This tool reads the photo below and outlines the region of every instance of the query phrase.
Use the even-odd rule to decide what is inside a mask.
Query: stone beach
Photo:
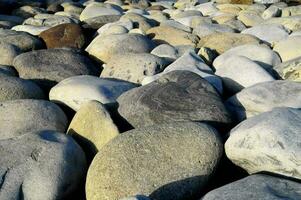
[[[0,0],[0,200],[289,200],[301,200],[301,0],[87,0]]]

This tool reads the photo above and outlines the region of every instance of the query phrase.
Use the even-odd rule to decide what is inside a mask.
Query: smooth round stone
[[[52,130],[61,132],[65,132],[68,123],[67,118],[63,111],[55,104],[51,102],[43,100],[23,99],[21,100],[17,100],[5,101],[1,102],[0,107],[0,112],[6,114],[0,115],[0,125],[1,123],[0,132],[0,140],[19,136],[27,132],[33,132],[43,130]]]
[[[272,5],[270,7],[265,10],[262,14],[262,18],[266,20],[267,19],[269,19],[273,17],[279,17],[281,14],[281,10],[278,6]]]
[[[37,14],[42,13],[46,13],[46,10],[38,7],[26,6],[22,6],[17,9],[13,10],[12,14],[20,17],[25,19],[31,17],[35,16]]]
[[[263,171],[279,174],[290,177],[301,179],[301,170],[299,161],[301,160],[301,153],[300,155],[301,147],[299,142],[301,139],[301,109],[287,108],[283,107],[281,108],[276,108],[269,112],[266,112],[250,118],[242,122],[230,131],[230,136],[226,142],[225,149],[227,157],[235,164],[241,167],[251,174]]]
[[[196,9],[201,12],[203,16],[209,16],[217,12],[218,10],[213,2],[208,2],[204,3],[204,2],[200,4],[196,6],[195,5],[195,9]]]
[[[173,19],[176,21],[186,26],[188,26],[192,28],[194,28],[199,25],[209,23],[213,22],[212,21],[211,19],[207,17],[197,16],[191,16],[189,17],[179,18]]]
[[[301,51],[300,47],[301,43],[301,36],[293,36],[295,37],[290,37],[285,40],[282,40],[275,44],[274,48],[272,49],[275,51],[279,54],[282,60],[282,62],[285,62],[296,58],[301,56]]]
[[[21,23],[25,20],[22,18],[17,16],[5,15],[0,14],[0,21],[6,21],[10,22],[14,24],[23,24]]]
[[[236,31],[239,32],[244,31],[242,30],[246,29],[246,26],[239,20],[230,20],[223,23],[224,24],[230,27]]]
[[[175,19],[178,18],[183,18],[193,16],[202,16],[202,13],[200,11],[196,10],[187,10],[176,14],[171,17]]]
[[[297,199],[301,198],[300,183],[290,180],[283,178],[274,177],[270,175],[256,174],[257,175],[252,175],[245,178],[226,185],[211,191],[204,196],[201,200],[217,200],[221,198],[221,197],[225,200],[239,200],[243,199],[254,200],[262,199],[270,200],[293,199]]]
[[[169,44],[174,46],[181,45],[187,45],[196,46],[199,40],[199,38],[195,35],[184,31],[173,27],[164,25],[160,25],[160,26],[149,29],[146,33],[151,36],[156,43],[161,44]]]
[[[61,133],[50,131],[45,131],[43,132],[31,132],[22,136],[4,140],[0,140],[0,163],[1,161],[0,173],[3,178],[1,189],[0,198],[13,200],[22,197],[25,199],[37,200],[44,199],[66,199],[75,192],[79,190],[82,182],[84,180],[87,166],[84,153],[80,147],[72,138]]]
[[[241,34],[237,33],[215,33],[202,37],[200,40],[197,47],[205,47],[215,51],[219,54],[221,54],[230,49],[241,45],[248,44],[260,44],[261,42],[258,38],[250,35]]]
[[[117,22],[120,18],[120,15],[101,15],[103,16],[99,16],[91,18],[86,19],[84,22],[90,26],[88,27],[94,28],[92,29],[96,29],[100,28],[105,25],[109,23]]]
[[[80,25],[74,24],[70,23],[72,24],[63,24],[55,26],[47,30],[42,32],[39,36],[43,39],[46,44],[47,48],[63,48],[61,47],[77,48],[79,49],[83,47],[85,43],[85,36],[83,31]]]
[[[109,29],[104,30],[101,34],[101,35],[105,35],[120,34],[125,34],[129,32],[129,30],[125,27],[121,25],[112,25],[107,28]]]
[[[122,53],[147,53],[151,51],[154,47],[154,42],[147,37],[140,34],[113,34],[115,35],[110,35],[100,36],[96,37],[89,45],[86,49],[86,50],[91,56],[95,57],[105,63],[115,55]]]
[[[68,78],[62,81],[55,86],[50,90],[49,96],[50,100],[66,105],[76,111],[79,109],[82,104],[90,100],[96,100],[104,104],[108,104],[115,103],[118,96],[119,96],[126,91],[136,87],[136,85],[128,82],[114,79],[99,78],[94,76],[85,75],[81,76],[76,76]]]
[[[278,65],[274,66],[274,68],[283,79],[285,79],[293,81],[301,82],[301,57],[300,57],[281,63]]]
[[[130,53],[132,54],[123,54],[117,55],[111,58],[105,66],[101,74],[101,77],[110,78],[114,78],[140,84],[145,77],[154,75],[160,72],[170,63],[164,59],[154,55],[146,53],[142,53],[138,54]]]
[[[258,38],[268,43],[269,44],[273,44],[279,41],[283,40],[287,38],[289,34],[287,30],[281,25],[258,25],[244,30],[240,33],[246,34],[253,35]]]
[[[175,61],[164,69],[164,71],[156,75],[147,77],[143,80],[142,84],[145,85],[156,80],[166,73],[173,71],[189,71],[195,73],[206,80],[215,87],[217,91],[221,94],[222,94],[223,90],[222,82],[220,78],[214,75],[210,67],[204,63],[204,62],[199,56],[192,52],[186,52],[180,57]]]
[[[87,200],[106,199],[119,199],[128,196],[139,194],[147,195],[152,199],[167,200],[194,199],[204,188],[215,170],[222,155],[223,146],[216,130],[207,125],[193,122],[184,122],[180,123],[175,123],[151,126],[132,130],[118,136],[108,144],[97,154],[89,168],[86,184],[86,188]]]
[[[16,25],[17,24],[12,22],[6,21],[0,21],[0,28],[3,29],[9,29]]]
[[[42,32],[49,29],[50,27],[45,26],[41,26],[25,25],[19,25],[12,27],[11,31],[12,30],[24,32],[26,32],[32,35],[38,36],[36,35],[38,35]]]
[[[251,27],[262,23],[264,21],[262,17],[261,16],[262,13],[260,12],[255,11],[251,10],[244,10],[240,11],[240,12],[237,18],[237,19],[243,22],[247,27]]]
[[[121,21],[127,21],[131,20],[135,25],[138,28],[145,32],[146,32],[151,28],[155,26],[159,26],[159,23],[157,21],[150,19],[149,19],[142,15],[135,13],[127,13],[121,17],[120,20]]]
[[[215,33],[225,33],[223,32],[229,33],[233,33],[236,31],[230,27],[226,25],[216,24],[212,24],[206,23],[198,26],[193,29],[193,33],[201,38],[202,38],[208,35]]]
[[[10,66],[0,65],[0,73],[1,75],[12,76],[18,76],[17,72],[14,67]]]
[[[43,14],[37,14],[39,15],[35,15],[34,18],[30,18],[26,19],[23,23],[25,25],[30,25],[45,26],[49,26],[51,27],[56,26],[61,24],[70,23],[80,23],[78,22],[80,21],[75,18],[64,16],[59,15]]]
[[[103,105],[97,101],[93,100],[82,104],[79,109],[76,113],[71,122],[68,129],[67,134],[72,136],[83,148],[87,156],[88,160],[92,160],[93,158],[100,149],[118,135],[119,135],[119,131],[111,118],[109,113]]]
[[[105,32],[109,29],[112,27],[110,26],[121,26],[127,29],[128,30],[130,30],[134,28],[133,22],[130,20],[126,20],[122,21],[119,21],[111,23],[108,23],[104,25],[100,28],[97,31],[98,34],[100,35]]]
[[[161,27],[162,25],[165,26],[169,26],[179,29],[183,31],[188,32],[190,33],[192,29],[188,26],[186,26],[182,24],[179,22],[172,20],[166,20],[160,23]]]
[[[262,67],[258,64],[244,56],[230,56],[225,60],[223,64],[215,68],[216,70],[215,74],[221,77],[223,81],[223,84],[226,89],[232,93],[236,93],[244,88],[249,87],[258,83],[264,82],[271,81],[275,80],[272,75],[271,75]]]
[[[231,123],[231,118],[222,101],[218,93],[212,85],[195,73],[188,71],[172,71],[162,76],[154,82],[131,90],[121,95],[117,100],[119,104],[118,112],[133,126],[136,127],[159,124],[167,122],[192,121],[203,121],[218,126],[226,126]]]
[[[221,5],[226,4],[226,5],[228,4],[232,4],[230,5],[235,4],[240,4],[249,5],[253,3],[253,0],[217,0],[214,2],[221,4]],[[219,8],[218,5],[217,7]]]
[[[58,82],[64,79],[72,76],[81,75],[99,75],[100,69],[87,57],[78,52],[70,50],[64,49],[49,49],[45,50],[41,50],[24,53],[16,57],[13,62],[13,65],[17,70],[21,78],[28,79],[35,81],[38,85],[45,89],[49,89],[53,86]]]
[[[16,77],[10,76],[0,76],[0,101],[14,100],[19,99],[44,99],[44,94],[40,87],[38,86],[33,82]]]
[[[81,12],[80,19],[82,21],[84,21],[90,18],[92,18],[100,16],[107,16],[116,15],[120,15],[122,14],[122,10],[119,6],[110,4],[92,3],[91,3]]]
[[[179,56],[180,58],[178,50],[173,46],[166,44],[162,44],[160,45],[159,45],[151,51],[151,54],[155,55],[159,57],[166,58],[172,60],[176,60]]]
[[[261,113],[270,111],[277,107],[284,107],[301,108],[301,84],[296,82],[288,81],[277,80],[277,81],[266,82],[257,84],[253,86],[243,89],[242,91],[231,97],[226,101],[227,108],[232,111],[238,120],[241,121],[247,118],[257,115]]]
[[[262,4],[271,4],[280,2],[280,0],[254,0],[254,2]]]
[[[151,199],[145,196],[141,195],[135,195],[137,196],[127,197],[120,199],[121,200],[151,200]]]
[[[289,6],[281,9],[281,17],[293,16],[300,15],[301,13],[301,8],[298,4],[298,6]]]
[[[20,49],[22,51],[27,51],[39,49],[43,46],[41,41],[37,38],[27,33],[23,32],[19,32],[11,30],[1,29],[0,30],[0,42],[5,42],[14,45]]]
[[[20,49],[14,45],[1,41],[0,42],[0,65],[7,65],[11,66],[15,57],[21,53]]]
[[[232,48],[227,51],[219,56],[214,60],[213,65],[216,69],[217,68],[224,65],[225,60],[232,56],[244,56],[250,59],[263,67],[271,67],[281,63],[281,61],[279,57],[275,52],[268,48],[267,47],[253,44],[245,44],[247,45],[243,45]]]

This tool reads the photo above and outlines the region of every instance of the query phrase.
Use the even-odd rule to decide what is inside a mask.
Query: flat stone
[[[13,10],[12,14],[20,17],[25,19],[31,17],[35,16],[37,14],[42,13],[46,13],[46,10],[38,7],[28,6],[23,6],[18,8],[14,10]]]
[[[201,38],[202,38],[211,34],[216,33],[233,33],[236,31],[230,27],[226,25],[218,24],[214,24],[204,23],[206,24],[202,24],[194,28],[193,33]]]
[[[243,45],[232,48],[227,51],[219,56],[214,60],[213,65],[216,69],[217,68],[224,65],[225,60],[232,56],[244,56],[254,61],[263,67],[267,68],[270,67],[274,66],[280,63],[281,63],[281,61],[279,57],[275,52],[268,48],[264,46],[252,44],[245,44],[247,45]]]
[[[83,47],[85,43],[85,35],[80,25],[74,24],[70,23],[72,24],[63,24],[55,26],[49,29],[42,32],[39,36],[43,39],[46,44],[47,48],[63,48],[61,47],[77,48],[79,49]]]
[[[199,40],[199,38],[195,35],[184,31],[170,26],[163,25],[149,29],[146,33],[151,36],[156,43],[161,44],[169,44],[174,46],[181,45],[187,45],[196,46]]]
[[[151,51],[154,47],[155,46],[152,40],[151,40],[145,36],[143,36],[139,34],[115,34],[111,35],[99,36],[92,41],[86,49],[87,52],[92,56],[104,62],[106,62],[114,56],[114,55],[122,53],[147,53]]]
[[[201,200],[219,200],[222,196],[224,200],[238,200],[245,199],[252,200],[265,199],[270,200],[293,199],[297,199],[301,198],[300,183],[296,182],[286,179],[270,176],[271,175],[255,174],[257,175],[252,175],[245,178],[226,185],[211,191],[204,196]]]
[[[258,83],[264,82],[271,81],[275,80],[272,75],[268,73],[265,69],[258,64],[244,56],[230,56],[224,61],[223,65],[216,67],[216,72],[214,73],[222,78],[224,87],[233,94],[238,92],[244,88],[249,87]]]
[[[154,75],[162,71],[170,63],[164,59],[154,55],[146,53],[131,53],[129,54],[122,54],[112,57],[104,67],[104,69],[101,74],[101,77],[110,78],[115,78],[131,82],[140,84],[145,77],[148,76]]]
[[[203,16],[209,16],[213,14],[218,11],[218,10],[213,2],[204,2],[194,7],[196,8],[196,9],[201,12]]]
[[[275,66],[274,68],[283,79],[285,79],[293,81],[301,82],[301,57],[300,57],[284,62],[280,63],[280,64]]]
[[[0,161],[1,163],[0,172],[2,179],[0,198],[4,200],[8,199],[13,200],[19,199],[21,197],[32,200],[47,199],[66,199],[73,193],[77,191],[84,180],[87,166],[84,153],[80,147],[72,138],[64,134],[51,131],[46,131],[25,134],[19,137],[11,138],[13,139],[0,140]]]
[[[159,124],[167,122],[192,121],[204,121],[219,126],[226,125],[231,123],[231,118],[216,90],[205,80],[195,73],[187,71],[172,71],[162,76],[154,82],[131,90],[121,95],[117,100],[119,104],[118,112],[133,126],[140,127],[150,125]]]
[[[87,199],[91,200],[102,199],[119,199],[128,196],[139,194],[148,195],[151,199],[168,200],[193,199],[205,187],[222,155],[223,147],[217,132],[209,126],[204,124],[191,122],[158,125],[132,130],[118,136],[107,145],[97,154],[89,168],[86,185],[86,189]]]
[[[83,148],[86,154],[89,161],[93,159],[93,158],[100,149],[118,135],[119,135],[118,129],[111,118],[109,113],[103,105],[97,101],[93,100],[82,104],[79,109],[76,113],[71,122],[68,129],[67,134],[72,136]]]
[[[261,13],[255,12],[257,11],[248,10],[244,10],[240,12],[237,18],[239,20],[243,22],[247,27],[251,27],[259,24],[263,22],[264,21],[262,17],[261,18]]]
[[[270,111],[276,107],[284,107],[301,108],[301,84],[296,82],[288,81],[277,80],[277,81],[266,82],[257,84],[253,86],[243,89],[242,91],[231,97],[226,101],[227,108],[232,111],[238,120],[241,121],[246,118],[252,117],[261,113]]]
[[[37,38],[27,33],[23,32],[19,32],[11,30],[1,29],[0,30],[0,42],[5,42],[14,45],[20,49],[22,51],[27,51],[39,49],[43,46],[41,41]]]
[[[1,123],[0,132],[0,140],[19,136],[28,132],[34,132],[44,130],[50,130],[62,132],[65,132],[68,123],[67,118],[63,111],[55,104],[51,102],[43,100],[24,99],[20,100],[16,100],[6,101],[1,102],[0,107],[1,113],[5,113],[4,115],[0,115],[0,125]]]
[[[133,88],[137,86],[136,85],[128,82],[114,79],[99,78],[94,76],[84,75],[82,76],[76,76],[68,78],[62,81],[55,86],[50,90],[49,97],[52,101],[67,105],[71,108],[76,111],[80,108],[81,104],[82,104],[90,100],[96,100],[104,104],[108,104],[115,103],[118,96],[119,96],[124,92]]]
[[[281,9],[278,7],[274,5],[271,5],[270,7],[265,10],[262,14],[262,18],[266,20],[267,19],[269,19],[273,17],[279,17],[281,14]]]
[[[13,62],[13,65],[17,70],[21,78],[28,79],[35,81],[38,85],[45,89],[49,89],[57,83],[64,79],[72,76],[81,75],[98,75],[100,70],[94,64],[89,58],[85,56],[78,52],[70,50],[64,49],[49,49],[47,50],[41,50],[24,53],[16,57]]]
[[[86,19],[84,22],[90,26],[88,27],[94,28],[92,29],[96,29],[100,28],[106,24],[116,22],[120,19],[120,15],[101,15],[103,16],[99,16],[91,18]]]
[[[250,174],[251,174],[263,171],[279,174],[290,177],[301,179],[301,170],[300,163],[301,157],[300,153],[301,149],[300,142],[301,138],[300,134],[301,130],[301,109],[287,108],[283,107],[281,108],[276,108],[269,112],[261,113],[242,122],[231,131],[228,139],[225,144],[226,155],[232,162],[246,170]]]
[[[16,77],[10,76],[0,76],[0,101],[14,100],[19,99],[44,99],[45,97],[43,92],[40,87],[33,82]]]
[[[284,40],[282,40],[275,44],[274,48],[272,49],[275,51],[279,54],[283,62],[285,62],[296,58],[301,56],[301,49],[299,48],[301,44],[301,36],[293,36],[295,37],[290,37]]]
[[[250,35],[235,33],[215,33],[207,35],[201,38],[198,44],[198,47],[205,47],[214,50],[219,54],[221,54],[230,49],[241,45],[248,44],[260,44],[261,42],[258,38]]]
[[[252,35],[258,38],[263,41],[267,42],[268,44],[272,44],[272,45],[279,41],[283,40],[287,38],[289,34],[287,30],[281,25],[257,25],[250,28],[244,30],[240,33]]]
[[[277,24],[282,25],[287,29],[293,31],[300,30],[301,28],[301,16],[290,16],[288,17],[274,17],[267,20],[265,20],[261,23],[266,24]]]
[[[45,26],[41,26],[25,25],[19,25],[12,27],[11,31],[12,30],[24,32],[26,32],[32,35],[37,36],[42,32],[49,29],[51,27]]]

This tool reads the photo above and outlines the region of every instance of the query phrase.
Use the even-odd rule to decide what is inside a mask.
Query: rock
[[[301,28],[301,16],[291,16],[289,17],[274,17],[267,20],[265,20],[261,23],[266,24],[277,24],[282,25],[287,29],[293,31],[300,30]]]
[[[82,29],[80,25],[74,24],[62,24],[57,26],[56,26],[42,32],[39,36],[43,39],[47,46],[47,48],[63,48],[61,47],[77,48],[79,49],[83,47],[85,43],[85,36]]]
[[[86,168],[86,162],[84,153],[72,138],[64,134],[51,131],[43,131],[45,132],[30,133],[10,139],[0,140],[0,149],[1,147],[0,158],[1,165],[0,169],[1,177],[3,177],[1,188],[0,198],[3,199],[18,200],[20,196],[26,199],[38,200],[43,199],[47,200],[54,199],[67,199],[67,197],[78,190],[81,183],[84,179]]]
[[[219,126],[231,123],[231,118],[223,104],[219,95],[215,89],[205,80],[193,72],[185,71],[173,71],[165,74],[155,81],[151,83],[138,88],[133,89],[121,95],[117,100],[119,104],[118,112],[133,126],[140,127],[150,125],[159,124],[167,122],[192,121],[204,121]]]
[[[68,122],[66,116],[62,110],[55,104],[48,101],[43,100],[23,99],[21,100],[14,100],[1,102],[0,107],[1,113],[5,113],[4,115],[0,115],[0,122],[1,126],[0,131],[0,140],[19,136],[27,132],[34,132],[44,130],[52,130],[61,132],[65,132]]]
[[[122,53],[147,53],[151,51],[154,47],[155,46],[153,42],[148,38],[139,34],[115,34],[113,35],[99,36],[94,39],[85,50],[92,56],[104,62],[106,62],[114,56],[114,55]]]
[[[244,56],[230,56],[224,61],[223,65],[216,67],[216,72],[214,73],[222,78],[224,87],[233,94],[238,92],[244,88],[249,87],[258,83],[264,82],[271,81],[275,80],[272,75],[271,75],[262,67],[258,64]]]
[[[296,16],[301,14],[301,9],[300,5],[296,6],[292,6],[286,7],[281,9],[282,13],[281,11],[281,17]]]
[[[120,18],[122,16],[118,15],[101,15],[103,16],[92,17],[94,18],[89,18],[84,21],[90,28],[96,29],[100,28],[105,25],[109,23],[117,22]]]
[[[32,35],[37,36],[42,32],[49,29],[51,27],[45,26],[41,26],[25,25],[19,25],[12,27],[11,31],[12,30],[19,31],[19,32],[21,31],[22,32],[26,32]]]
[[[198,43],[199,39],[196,35],[192,34],[176,28],[170,26],[162,25],[160,26],[149,29],[146,33],[151,36],[156,43],[161,44],[169,44],[174,46],[181,45],[189,45],[194,46]]]
[[[262,14],[262,17],[264,20],[269,19],[273,17],[279,17],[281,14],[281,9],[279,7],[272,5],[270,7],[265,10]]]
[[[101,77],[115,78],[128,81],[134,83],[140,84],[145,77],[148,76],[154,75],[162,71],[169,63],[164,59],[154,55],[146,53],[132,53],[128,54],[127,53],[123,54],[117,55],[111,58],[105,66],[101,74]]]
[[[264,21],[262,17],[261,18],[262,13],[260,12],[255,11],[251,10],[242,10],[239,14],[237,18],[239,20],[243,22],[247,27],[251,27],[262,23]]]
[[[39,14],[34,17],[35,18],[30,18],[26,19],[23,23],[24,25],[28,25],[45,26],[49,26],[51,27],[56,26],[61,24],[70,23],[74,23],[78,24],[79,22],[79,20],[73,17],[64,16],[60,15],[43,14]]]
[[[130,29],[131,30],[132,30],[134,25],[133,26],[133,22],[129,20],[125,21],[119,21],[111,23],[106,24],[102,26],[102,27],[97,30],[98,35],[103,35],[103,34],[105,35],[110,32],[109,30],[113,27],[115,27],[115,30],[117,26],[125,28],[122,32],[126,29],[127,31],[123,33],[128,33]],[[111,31],[115,33],[113,34],[116,34],[116,31]],[[122,34],[121,31],[120,32],[119,30],[120,34]]]
[[[88,160],[92,160],[93,158],[100,149],[118,135],[119,135],[118,129],[112,120],[109,113],[103,105],[97,101],[93,100],[82,104],[79,109],[76,113],[71,122],[68,129],[67,134],[71,135],[83,148],[86,153]]]
[[[17,77],[7,76],[0,76],[0,101],[14,100],[19,99],[44,99],[45,97],[42,90],[34,83],[30,81],[21,79]]]
[[[254,0],[254,2],[262,4],[272,4],[280,2],[280,0]]]
[[[219,54],[221,54],[230,49],[241,45],[248,44],[260,44],[261,42],[258,38],[250,35],[235,33],[215,33],[207,35],[201,38],[198,44],[198,47],[205,47],[214,50]]]
[[[258,25],[244,30],[240,33],[252,35],[258,38],[263,41],[267,42],[268,44],[272,44],[272,45],[279,41],[283,40],[287,38],[289,34],[287,30],[281,25]]]
[[[125,34],[129,32],[127,28],[121,25],[111,25],[113,26],[109,26],[108,29],[104,30],[101,34],[102,36],[105,35],[120,34]]]
[[[290,37],[284,40],[282,40],[275,44],[274,48],[273,50],[277,52],[280,56],[282,60],[282,62],[285,62],[296,58],[301,56],[301,51],[299,47],[300,47],[301,43],[301,36],[293,36],[295,37]]]
[[[22,18],[17,16],[5,15],[0,14],[0,21],[6,21],[10,22],[14,24],[20,24],[25,20]]]
[[[100,70],[93,63],[89,58],[85,56],[78,52],[65,49],[49,49],[47,50],[41,50],[24,53],[16,57],[13,62],[13,65],[17,70],[21,78],[28,79],[35,81],[38,85],[45,89],[49,89],[57,83],[64,79],[72,76],[81,75],[85,75],[89,74],[94,75],[98,75]]]
[[[14,31],[12,30],[0,29],[0,42],[5,42],[14,45],[20,49],[22,51],[27,51],[39,49],[43,46],[40,40],[37,38],[27,33]]]
[[[225,4],[242,4],[249,5],[253,3],[253,0],[216,0],[216,3]]]
[[[162,26],[167,26],[182,30],[183,31],[190,33],[191,33],[192,29],[188,26],[181,24],[181,23],[174,20],[167,20],[163,21],[159,24]]]
[[[197,74],[205,79],[216,88],[217,92],[218,91],[221,95],[223,90],[222,83],[222,82],[220,78],[214,75],[210,67],[204,63],[204,61],[197,55],[193,52],[186,52],[179,58],[171,64],[165,68],[163,72],[158,74],[154,76],[149,76],[144,79],[142,83],[144,85],[149,83],[159,78],[163,75],[172,71],[189,71]]]
[[[137,196],[128,197],[120,199],[121,200],[151,200],[151,199],[145,196],[141,195],[135,195]]]
[[[18,76],[17,72],[14,67],[10,66],[0,65],[0,73],[1,75],[12,76]]]
[[[271,175],[255,174],[257,175],[252,175],[245,178],[226,185],[211,191],[204,196],[201,200],[217,200],[223,197],[223,200],[235,200],[246,199],[250,200],[267,199],[272,199],[276,200],[285,199],[297,199],[301,198],[300,183],[291,180],[270,176]]]
[[[12,14],[20,17],[25,19],[31,17],[35,16],[36,14],[45,13],[46,13],[46,10],[38,7],[27,6],[23,6],[16,9],[12,12]]]
[[[84,21],[91,18],[102,16],[106,16],[119,15],[119,17],[122,13],[122,9],[118,6],[110,4],[105,4],[94,2],[96,3],[92,3],[87,6],[86,7],[82,12],[80,16],[80,20],[83,21]]]
[[[3,42],[5,41],[0,41],[0,65],[7,65],[11,66],[14,58],[19,54],[21,53],[18,47],[15,46],[9,43]]]
[[[251,174],[263,171],[279,174],[290,177],[301,179],[301,170],[300,166],[301,154],[300,156],[301,147],[299,142],[301,138],[300,134],[301,128],[301,110],[292,108],[276,108],[269,112],[266,112],[250,118],[242,122],[230,131],[230,136],[226,142],[225,149],[227,156],[232,162],[246,170]]]
[[[205,23],[207,24],[202,24],[194,28],[193,33],[201,38],[202,38],[211,34],[216,33],[234,33],[235,31],[235,30],[226,25],[215,24],[211,24]]]
[[[130,12],[131,13],[127,13],[120,18],[120,21],[127,21],[131,20],[135,25],[138,28],[144,32],[146,32],[151,28],[155,26],[157,26],[160,24],[157,21],[150,19],[147,18],[142,15],[136,13]]]
[[[62,81],[51,89],[49,95],[50,100],[67,105],[71,108],[76,111],[80,108],[81,104],[82,104],[90,100],[96,100],[104,104],[108,104],[115,103],[118,96],[120,96],[122,93],[135,87],[136,85],[128,82],[114,79],[99,78],[94,76],[82,75],[84,76],[77,76],[71,77]]]
[[[246,30],[246,26],[239,20],[230,20],[223,23],[224,24],[230,27],[236,31],[236,32],[240,32],[244,30],[245,28]]]
[[[226,102],[227,106],[234,114],[239,121],[259,114],[263,112],[267,112],[271,110],[276,107],[284,107],[301,108],[301,85],[296,82],[277,80],[279,81],[275,81],[260,83],[255,85],[244,89],[240,92],[230,98]]]
[[[159,57],[165,58],[171,60],[176,60],[179,56],[180,58],[178,50],[173,46],[166,44],[162,44],[160,45],[159,45],[151,51],[151,54],[155,55]]]
[[[201,47],[198,52],[197,54],[203,59],[206,64],[211,66],[214,60],[218,55],[216,51],[206,47]]]
[[[224,65],[225,60],[232,56],[244,56],[254,61],[258,64],[265,68],[269,68],[278,64],[282,62],[281,61],[279,57],[275,52],[270,49],[263,46],[251,44],[245,44],[247,45],[243,45],[235,47],[231,49],[230,49],[221,55],[216,58],[213,63],[213,67],[217,68]]]
[[[217,12],[218,10],[215,5],[214,2],[206,2],[206,1],[194,7],[197,9],[197,10],[201,12],[203,16],[209,16]]]
[[[209,126],[204,124],[191,122],[178,123],[158,125],[132,130],[120,135],[103,148],[101,152],[97,154],[89,168],[86,185],[87,200],[106,199],[117,199],[132,195],[141,194],[149,196],[151,199],[166,200],[192,199],[197,196],[204,187],[216,168],[218,162],[222,154],[223,148],[217,132]]]
[[[274,68],[283,79],[287,79],[288,80],[301,82],[301,57],[300,57],[281,63],[280,64],[275,66]]]

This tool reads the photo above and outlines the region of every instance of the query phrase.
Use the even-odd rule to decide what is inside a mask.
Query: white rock
[[[41,26],[25,25],[18,25],[11,28],[13,29],[11,30],[26,32],[32,35],[38,35],[42,32],[49,29],[50,28],[52,27],[45,26]]]
[[[80,16],[80,20],[83,21],[87,20],[87,19],[96,17],[100,16],[109,15],[121,15],[122,13],[122,9],[118,6],[116,5],[107,4],[95,3],[91,3],[83,10]],[[120,8],[118,9],[117,9],[118,7]]]
[[[266,112],[243,121],[230,132],[230,136],[226,142],[225,147],[226,154],[229,159],[237,165],[243,168],[251,174],[258,172],[265,171],[301,179],[301,147],[300,143],[301,139],[301,109],[284,108],[276,108],[269,112]]]
[[[85,75],[80,76],[76,76],[65,79],[57,84],[56,86],[51,89],[49,95],[49,99],[55,102],[62,103],[77,111],[80,108],[81,104],[90,100],[96,100],[104,104],[115,103],[117,98],[124,92],[131,89],[135,87],[135,85],[128,82],[111,79],[100,78],[93,76]]]
[[[290,37],[285,40],[279,41],[279,42],[275,44],[274,49],[280,56],[283,62],[294,59],[301,56],[301,47],[300,49],[301,41],[301,36],[293,36],[295,37]]]

